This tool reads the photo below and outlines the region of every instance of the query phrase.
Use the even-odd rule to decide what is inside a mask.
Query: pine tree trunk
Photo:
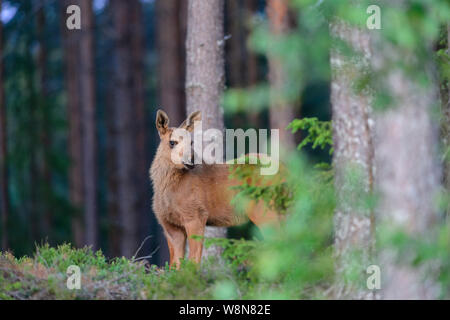
[[[111,200],[117,202],[118,215],[120,223],[121,233],[120,251],[123,256],[130,257],[134,254],[139,246],[138,233],[138,185],[135,178],[136,162],[136,138],[135,121],[136,109],[134,96],[135,92],[135,78],[133,64],[133,28],[130,22],[133,16],[130,4],[120,0],[111,0],[110,4],[113,21],[114,35],[115,41],[113,79],[114,83],[113,118],[113,134],[111,138],[115,145],[114,155],[118,171],[110,173],[116,176],[117,190],[117,197]]]
[[[335,227],[334,253],[336,258],[335,262],[336,270],[335,297],[339,299],[372,299],[374,294],[365,287],[366,280],[365,275],[366,268],[370,265],[370,255],[373,244],[373,213],[359,202],[373,192],[374,154],[372,138],[373,132],[371,114],[371,103],[370,98],[367,94],[355,92],[354,86],[363,68],[367,67],[370,54],[370,41],[368,33],[336,20],[330,26],[332,37],[337,41],[343,41],[363,55],[358,62],[345,55],[336,48],[332,48],[331,55],[332,78],[331,91],[333,134],[333,164],[335,175],[335,184],[337,196],[337,207],[334,219]],[[360,275],[353,281],[349,281],[353,271]],[[356,264],[357,270],[352,269]]]
[[[131,21],[132,33],[132,39],[133,79],[133,96],[135,109],[136,153],[135,176],[137,188],[137,199],[138,239],[138,245],[150,234],[152,224],[157,222],[149,215],[149,208],[151,208],[151,199],[150,195],[151,191],[150,182],[147,175],[149,163],[149,156],[147,144],[146,129],[146,120],[148,117],[145,104],[145,87],[144,82],[145,62],[144,22],[141,1],[134,0],[129,2],[132,17]],[[149,252],[151,249],[150,242],[145,242],[142,248],[142,252]]]
[[[245,21],[245,37],[244,41],[245,53],[245,60],[243,68],[246,72],[245,73],[245,83],[247,88],[250,88],[258,84],[259,79],[259,75],[258,60],[257,55],[250,50],[247,45],[247,40],[251,32],[250,23],[253,15],[255,15],[257,11],[257,0],[246,0],[245,3],[245,15],[244,13]],[[248,111],[248,119],[251,125],[256,128],[259,128],[260,124],[260,119],[259,112],[255,111]]]
[[[245,38],[243,43],[245,51],[245,63],[244,65],[246,70],[245,75],[245,82],[247,87],[250,87],[254,85],[258,82],[259,75],[258,68],[258,60],[256,54],[249,49],[247,45],[247,40],[250,35],[251,31],[251,24],[252,16],[257,13],[257,0],[245,0],[244,17],[244,22]]]
[[[269,56],[269,81],[271,90],[270,113],[270,125],[272,129],[279,129],[280,145],[286,149],[291,150],[295,148],[295,142],[294,135],[289,132],[286,128],[290,122],[294,119],[294,113],[292,105],[283,97],[284,87],[287,81],[283,65],[279,58],[275,56]],[[280,36],[286,33],[289,28],[289,20],[287,2],[286,0],[268,0],[267,5],[267,13],[269,18],[271,33],[276,36]]]
[[[185,107],[184,79],[185,59],[183,52],[185,48],[185,33],[183,25],[183,18],[186,14],[186,6],[180,0],[156,0],[157,34],[157,43],[159,56],[158,61],[158,79],[159,101],[160,105],[167,113],[171,121],[172,125],[179,125],[186,118]]]
[[[94,250],[98,248],[97,194],[97,164],[96,115],[94,48],[94,18],[92,4],[92,0],[78,0],[70,1],[66,0],[62,3],[61,14],[62,12],[61,26],[63,33],[64,54],[65,58],[67,96],[69,123],[69,150],[71,161],[71,165],[69,170],[70,198],[77,211],[72,221],[72,229],[75,245],[79,247],[90,244]],[[80,5],[81,13],[81,30],[68,30],[66,26],[67,13],[65,8],[72,4]]]
[[[202,111],[202,122],[203,130],[210,128],[216,128],[224,131],[223,112],[219,104],[224,88],[225,75],[224,70],[224,33],[223,29],[224,17],[224,4],[223,0],[213,0],[209,1],[199,0],[189,0],[188,5],[187,39],[186,46],[187,51],[186,62],[187,66],[186,77],[186,92],[187,112],[188,114],[197,110]],[[226,237],[226,228],[206,227],[205,237]],[[203,252],[203,258],[211,256],[220,256],[220,251],[218,247],[211,247]]]
[[[97,193],[97,158],[96,119],[95,69],[94,60],[94,21],[93,4],[92,0],[81,0],[80,3],[82,20],[81,20],[80,51],[80,76],[80,89],[82,128],[82,146],[84,209],[85,239],[85,243],[92,246],[94,250],[98,248]]]
[[[379,197],[377,211],[380,226],[392,228],[400,227],[410,236],[424,240],[428,237],[437,218],[436,197],[440,188],[441,171],[437,155],[438,137],[438,127],[433,118],[432,108],[437,105],[438,94],[431,72],[426,73],[431,86],[425,87],[417,83],[400,67],[394,66],[391,59],[403,60],[408,59],[403,52],[380,40],[372,60],[376,71],[382,70],[386,75],[385,82],[391,96],[391,102],[385,109],[377,112],[375,119],[375,136],[376,190]],[[431,278],[424,279],[425,275],[433,277],[433,274],[424,270],[425,266],[414,268],[409,261],[398,261],[398,251],[394,248],[385,248],[380,254],[382,277],[382,294],[385,299],[436,299],[440,289]],[[432,61],[426,61],[420,66],[428,71],[433,70]],[[430,46],[429,51],[432,58]]]
[[[3,66],[3,58],[0,61],[0,201],[1,235],[0,239],[1,243],[1,250],[6,251],[9,245],[8,238],[8,230],[9,204],[8,185],[8,181],[7,142],[7,120],[6,107],[4,93]],[[3,57],[3,24],[0,20],[0,56]],[[2,1],[0,0],[0,15],[2,11]]]
[[[442,119],[441,130],[441,136],[445,155],[444,160],[444,175],[443,179],[445,188],[448,193],[450,190],[450,150],[450,85],[447,80],[447,83],[441,83],[440,87],[441,99],[441,115]],[[447,27],[447,44],[446,48],[447,50],[447,54],[450,55],[450,24]],[[450,204],[448,204],[446,210],[447,217],[450,217]]]
[[[51,233],[52,217],[50,205],[51,199],[50,195],[51,185],[51,174],[49,166],[49,161],[51,150],[50,131],[50,107],[48,97],[48,73],[47,66],[48,56],[45,30],[46,26],[45,5],[44,1],[42,0],[36,2],[37,9],[36,22],[36,30],[38,42],[37,67],[38,72],[39,94],[38,109],[40,126],[39,127],[40,156],[38,160],[38,176],[41,186],[39,190],[40,205],[38,210],[40,215],[40,231],[45,238],[51,239]]]
[[[226,63],[227,67],[228,82],[231,88],[244,88],[244,73],[247,71],[243,68],[244,54],[243,52],[244,44],[242,40],[243,30],[242,22],[243,24],[242,14],[243,10],[241,1],[237,0],[228,0],[225,4],[227,16],[226,15],[227,33],[232,37],[227,41],[226,52],[227,59]]]

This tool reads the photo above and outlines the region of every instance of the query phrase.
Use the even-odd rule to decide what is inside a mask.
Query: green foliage
[[[281,213],[285,213],[291,202],[293,197],[292,188],[294,186],[289,186],[284,180],[280,173],[274,176],[263,176],[259,175],[261,164],[258,159],[258,163],[254,165],[230,165],[230,178],[236,179],[242,183],[231,188],[238,191],[238,193],[232,201],[232,203],[237,209],[237,211],[243,213],[247,205],[249,200],[263,200],[267,207]],[[248,155],[245,160],[247,164],[250,161]]]
[[[252,241],[251,246],[247,248],[245,240],[233,241],[222,239],[215,243],[223,246],[227,252],[226,256],[240,263],[245,263],[250,268],[248,274],[252,283],[248,296],[252,298],[317,298],[322,297],[320,290],[330,284],[333,278],[332,247],[332,219],[334,207],[334,191],[329,179],[318,179],[319,170],[310,168],[301,157],[294,156],[287,164],[287,171],[290,175],[283,178],[285,188],[281,193],[277,193],[276,189],[272,189],[272,203],[276,203],[277,196],[283,198],[288,194],[288,201],[282,203],[286,206],[275,208],[281,213],[287,214],[282,220],[280,229],[268,227],[263,229],[264,241]],[[267,197],[266,192],[258,193],[253,185],[245,183],[241,186],[239,196],[247,197],[247,201],[253,201]],[[249,180],[250,175],[240,175],[243,180]],[[237,258],[241,252],[246,253],[241,259]]]
[[[290,209],[283,228],[279,230],[273,230],[273,235],[267,236],[265,247],[258,254],[255,265],[257,272],[261,278],[270,289],[256,296],[262,298],[274,297],[291,298],[319,298],[323,295],[320,291],[330,285],[333,277],[332,246],[332,218],[334,207],[334,193],[331,185],[317,183],[312,176],[307,174],[308,166],[295,161],[290,168],[298,187],[294,203]],[[279,286],[273,286],[275,282]]]
[[[321,121],[314,117],[310,118],[295,119],[288,125],[288,129],[292,129],[292,133],[296,133],[299,130],[306,130],[307,134],[303,138],[301,142],[298,146],[299,151],[308,144],[312,144],[312,148],[314,149],[318,147],[324,149],[333,145],[332,134],[332,128],[331,121]],[[328,153],[332,154],[333,148],[331,147]]]
[[[324,288],[333,281],[333,265],[331,257],[332,229],[332,215],[334,207],[333,173],[327,165],[321,163],[319,170],[311,169],[300,160],[292,162],[288,169],[289,175],[285,182],[288,192],[263,189],[266,185],[254,182],[251,173],[244,174],[245,167],[237,175],[244,184],[238,188],[237,202],[254,201],[260,199],[273,204],[280,195],[289,195],[289,201],[276,210],[286,213],[286,220],[280,231],[268,229],[264,233],[265,240],[257,244],[254,256],[250,260],[252,287],[249,297],[276,298],[323,297]],[[328,38],[328,24],[336,17],[351,26],[365,28],[367,17],[366,8],[373,3],[369,1],[359,1],[357,6],[345,0],[331,1],[294,0],[290,2],[298,17],[296,26],[281,37],[271,35],[266,20],[255,26],[249,43],[250,47],[267,58],[274,57],[281,61],[287,78],[280,92],[272,93],[290,103],[298,101],[305,84],[312,79],[330,81],[328,54],[332,45],[351,61],[361,57],[361,53],[338,40]],[[392,90],[385,76],[393,70],[398,70],[416,83],[419,90],[434,84],[425,65],[429,65],[431,57],[428,44],[439,42],[439,29],[450,21],[450,7],[447,0],[419,1],[414,0],[393,3],[385,1],[377,4],[381,7],[382,29],[374,32],[374,54],[382,55],[384,61],[377,71],[366,65],[356,70],[351,67],[346,72],[357,72],[359,76],[353,85],[355,91],[373,94],[374,107],[379,108],[388,108],[394,105]],[[436,231],[436,238],[411,237],[402,232],[391,238],[386,232],[380,235],[380,246],[387,245],[401,253],[407,264],[417,267],[438,266],[437,270],[429,270],[428,274],[437,276],[442,286],[442,297],[448,297],[449,269],[448,226]],[[333,151],[332,144],[331,121],[320,121],[316,118],[294,119],[288,128],[295,132],[304,129],[305,135],[299,149],[309,145],[314,149],[324,149],[330,147],[330,155]],[[245,110],[255,104],[259,109],[269,105],[269,91],[254,95],[253,91],[231,90],[225,95],[224,104],[227,111]],[[364,194],[363,188],[352,190],[352,198],[346,199],[366,211],[373,210],[376,198]],[[442,83],[448,82],[448,55],[442,48],[437,53]],[[224,295],[230,294],[234,287],[226,282],[223,286]],[[351,175],[349,184],[358,187]],[[391,50],[391,54],[383,55],[382,49]]]
[[[205,245],[208,249],[211,246],[217,246],[222,247],[223,251],[222,255],[227,261],[232,266],[237,268],[247,264],[254,259],[255,251],[262,245],[255,240],[236,239],[218,238],[205,238]]]
[[[144,264],[131,261],[124,258],[117,258],[108,262],[100,251],[94,253],[90,248],[76,249],[67,244],[53,248],[47,245],[37,247],[33,258],[25,257],[18,259],[7,253],[0,254],[0,297],[18,299],[105,299],[138,298],[139,292],[132,289],[141,287],[141,281],[146,273]],[[80,290],[68,290],[66,284],[68,276],[66,272],[69,265],[76,265],[80,268],[82,276],[81,280],[82,286]],[[17,281],[21,283],[20,287],[16,286]]]
[[[201,267],[189,261],[183,261],[179,270],[171,270],[167,267],[161,268],[125,258],[118,258],[108,261],[100,251],[94,253],[90,248],[75,249],[68,245],[64,245],[53,248],[46,245],[37,248],[33,258],[25,257],[18,259],[7,253],[0,253],[0,299],[211,299],[215,297],[216,291],[220,295],[221,290],[219,286],[230,281],[236,281],[227,265],[221,265],[211,262],[205,262]],[[78,265],[81,270],[81,288],[77,290],[69,290],[66,285],[68,277],[66,270],[69,265]]]

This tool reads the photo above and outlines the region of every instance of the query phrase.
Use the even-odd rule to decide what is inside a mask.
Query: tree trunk
[[[185,47],[185,33],[183,25],[183,17],[186,13],[185,1],[175,0],[156,0],[156,7],[157,29],[157,44],[159,56],[158,61],[158,78],[159,100],[160,105],[167,113],[171,121],[172,125],[179,125],[186,118],[185,107],[184,79],[185,59],[183,52]]]
[[[408,59],[403,50],[399,50],[386,42],[379,41],[376,53],[372,59],[375,69],[386,74],[384,81],[391,97],[391,103],[375,114],[375,138],[376,186],[379,197],[377,210],[380,226],[394,228],[399,227],[410,236],[424,240],[430,235],[431,227],[437,218],[435,199],[440,187],[441,171],[437,155],[438,137],[437,124],[433,122],[432,107],[437,105],[437,90],[430,72],[426,73],[431,85],[425,87],[417,83],[400,67],[396,67],[392,60],[397,61]],[[433,277],[433,274],[424,270],[425,266],[414,268],[409,261],[398,260],[398,252],[393,248],[386,248],[380,254],[382,277],[382,294],[385,299],[436,299],[440,290],[432,279],[424,279],[425,275]],[[431,61],[425,61],[421,66],[422,70],[432,71]],[[413,58],[413,52],[408,58]]]
[[[257,0],[246,0],[245,3],[244,22],[245,38],[243,43],[245,50],[245,64],[244,66],[246,70],[245,75],[245,82],[248,88],[258,83],[259,76],[258,65],[258,60],[256,54],[251,51],[246,44],[247,44],[247,40],[250,35],[251,31],[251,24],[252,16],[257,13]]]
[[[0,189],[1,233],[1,250],[6,251],[9,245],[8,240],[8,223],[9,209],[8,174],[8,167],[7,156],[8,152],[7,143],[7,120],[6,107],[4,95],[3,67],[3,25],[0,20],[0,57],[2,57],[0,61]],[[0,14],[2,11],[2,1],[0,0]]]
[[[224,88],[225,73],[224,72],[224,47],[223,14],[224,4],[223,0],[213,0],[209,1],[199,0],[189,0],[188,5],[187,39],[186,44],[187,53],[186,60],[187,67],[186,72],[186,92],[187,112],[188,114],[197,110],[202,111],[202,120],[203,130],[210,128],[216,128],[224,131],[223,112],[219,104]],[[226,228],[206,227],[205,237],[226,237]],[[211,247],[203,252],[203,258],[211,256],[220,256],[220,251],[218,247]]]
[[[83,173],[84,211],[85,237],[85,243],[92,246],[94,249],[98,249],[98,233],[97,210],[97,153],[96,124],[96,108],[94,50],[94,17],[92,0],[80,0],[81,14],[81,38],[79,44],[80,48],[80,88],[82,128],[82,151]]]
[[[444,159],[444,175],[443,179],[445,188],[447,192],[450,192],[450,83],[441,83],[440,87],[441,89],[441,118],[442,116],[441,135],[445,156]],[[447,45],[446,47],[447,53],[450,57],[450,24],[447,27]],[[448,204],[446,210],[447,217],[450,217],[450,204]]]
[[[50,205],[51,199],[50,195],[51,185],[51,175],[49,165],[49,161],[51,150],[50,131],[50,107],[48,97],[48,73],[47,66],[48,56],[45,30],[46,26],[45,5],[44,1],[41,0],[35,3],[37,7],[36,24],[36,30],[39,47],[38,45],[37,63],[39,90],[38,110],[40,126],[39,127],[40,156],[38,160],[38,178],[40,182],[39,193],[40,203],[37,209],[39,212],[40,231],[44,237],[51,239],[51,231],[52,217]]]
[[[246,70],[245,77],[245,83],[247,88],[251,88],[257,84],[259,80],[259,76],[258,59],[257,55],[251,51],[246,44],[251,32],[250,24],[252,16],[256,14],[257,10],[257,0],[246,0],[245,3],[245,37],[244,41],[245,53],[245,57],[243,69]],[[249,111],[248,115],[248,119],[251,125],[257,129],[260,125],[260,119],[259,112],[255,111]]]
[[[72,229],[75,245],[79,247],[89,245],[96,249],[98,248],[97,196],[97,169],[96,156],[97,152],[96,133],[96,119],[95,115],[96,109],[95,86],[94,47],[94,18],[92,4],[92,0],[81,0],[71,1],[67,0],[63,2],[61,10],[62,14],[61,26],[63,30],[64,53],[65,59],[68,112],[69,120],[69,150],[71,161],[69,172],[70,196],[71,201],[77,210],[76,214],[72,220]],[[67,13],[65,8],[72,4],[80,5],[81,13],[81,30],[68,30],[66,26]]]
[[[370,54],[370,41],[368,33],[354,27],[349,26],[344,22],[335,20],[330,27],[332,37],[337,41],[343,41],[363,56],[355,63],[355,57],[351,60],[336,48],[331,50],[331,60],[332,76],[331,93],[334,153],[333,154],[333,163],[335,175],[335,184],[337,195],[337,207],[334,218],[335,226],[335,235],[334,248],[336,272],[335,297],[341,299],[373,299],[373,293],[366,288],[366,269],[370,264],[370,255],[373,244],[373,213],[358,201],[366,201],[373,190],[374,154],[372,139],[371,101],[367,94],[355,92],[354,86],[364,67],[367,67]],[[352,272],[358,274],[355,280],[351,281]]]
[[[134,92],[133,96],[135,109],[136,151],[135,177],[138,191],[137,197],[138,227],[139,241],[138,245],[149,235],[151,228],[151,224],[157,222],[149,215],[149,208],[151,208],[151,186],[147,174],[150,161],[147,144],[146,129],[146,124],[147,114],[145,106],[145,87],[144,83],[145,63],[144,27],[142,7],[141,2],[137,0],[130,1],[132,35],[133,83],[133,88]],[[145,242],[142,248],[142,252],[150,252],[151,249],[150,242]]]
[[[114,83],[113,118],[113,134],[111,138],[115,145],[114,154],[117,170],[111,173],[116,176],[117,188],[117,197],[111,201],[116,201],[121,231],[120,251],[123,256],[132,257],[139,246],[138,233],[138,186],[135,179],[136,161],[136,138],[135,121],[136,111],[134,95],[136,86],[133,64],[133,28],[130,22],[133,16],[130,4],[120,0],[110,0],[113,23],[115,44],[113,78]]]
[[[73,30],[71,31],[67,29],[66,24],[67,15],[66,10],[67,6],[73,2],[65,0],[61,9],[61,27],[63,31],[63,37],[67,98],[68,114],[69,132],[69,152],[70,158],[69,179],[70,201],[77,211],[72,219],[72,229],[74,244],[78,247],[84,246],[84,235],[83,218],[81,214],[83,207],[84,200],[83,187],[82,153],[81,149],[82,141],[81,135],[82,129],[81,130],[80,89],[80,84],[78,78],[78,47],[80,36],[80,32]]]
[[[292,105],[284,98],[284,90],[287,79],[283,68],[283,64],[278,57],[271,55],[273,56],[269,56],[269,81],[271,90],[270,113],[270,125],[272,129],[279,129],[280,145],[289,150],[293,150],[295,147],[295,142],[294,135],[289,132],[286,128],[290,122],[294,119],[294,113]],[[269,18],[271,33],[276,36],[281,36],[287,32],[289,28],[289,20],[288,9],[286,0],[268,0],[267,5],[267,13]]]
[[[244,75],[247,70],[243,68],[244,56],[244,47],[245,43],[242,39],[243,35],[243,19],[242,15],[243,11],[243,7],[241,1],[237,0],[228,0],[225,4],[227,16],[226,17],[227,32],[231,37],[228,41],[226,46],[227,70],[228,82],[231,88],[244,88]]]

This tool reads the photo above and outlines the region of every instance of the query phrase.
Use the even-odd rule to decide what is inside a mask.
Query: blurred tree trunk
[[[450,192],[450,85],[447,79],[447,83],[443,82],[440,86],[441,100],[441,113],[442,119],[441,132],[444,151],[444,183],[447,192]],[[446,40],[447,44],[446,49],[447,53],[450,57],[450,25],[447,25],[446,32]],[[450,217],[450,203],[446,210],[447,217]]]
[[[188,114],[197,110],[202,111],[202,122],[203,130],[210,128],[216,128],[224,131],[223,112],[219,104],[224,87],[225,76],[224,67],[224,4],[223,0],[213,0],[209,1],[199,0],[188,0],[188,7],[187,34],[186,48],[187,52],[186,61],[187,66],[186,73],[186,92],[187,112]],[[226,237],[227,228],[206,227],[205,237]],[[217,247],[211,247],[203,251],[203,257],[216,256],[220,256],[220,249]]]
[[[354,27],[349,26],[341,21],[335,20],[330,27],[332,36],[336,42],[343,41],[363,56],[357,62],[335,48],[331,52],[332,81],[331,88],[332,117],[333,129],[333,144],[334,148],[333,159],[337,197],[337,206],[334,219],[335,227],[334,253],[336,258],[335,263],[336,270],[335,297],[339,299],[373,299],[373,292],[366,289],[366,269],[370,264],[370,256],[373,245],[373,212],[357,201],[367,201],[373,190],[374,158],[373,142],[372,138],[373,132],[371,116],[371,100],[367,93],[356,93],[354,87],[363,70],[367,66],[370,55],[370,39],[368,33]],[[355,274],[359,276],[350,280]]]
[[[106,158],[108,159],[106,166],[107,166],[107,206],[108,228],[108,252],[109,256],[116,257],[121,255],[121,223],[119,215],[118,203],[117,199],[118,193],[117,170],[116,143],[114,139],[115,135],[115,124],[114,126],[115,117],[112,111],[113,102],[114,98],[109,95],[105,97],[106,102],[105,103],[107,112],[106,116],[107,130]],[[109,83],[107,85],[109,92],[113,90],[115,84]]]
[[[130,1],[132,36],[133,86],[134,91],[133,95],[135,110],[136,148],[136,158],[135,177],[138,189],[137,200],[139,242],[135,248],[149,235],[151,228],[151,218],[149,214],[151,206],[151,199],[150,195],[151,189],[150,182],[147,174],[150,162],[147,144],[146,129],[146,124],[147,114],[145,104],[145,83],[144,85],[145,59],[144,22],[141,2],[137,0]],[[151,247],[150,242],[146,243],[142,247],[143,252],[149,252]]]
[[[448,128],[447,131],[448,134],[447,139],[447,145],[450,149],[450,79],[447,79],[447,101],[443,101],[443,103],[446,103],[446,112]],[[446,178],[445,186],[449,192],[450,190],[450,159],[447,159],[447,166],[445,169],[445,180]],[[448,24],[447,27],[447,54],[449,58],[450,56],[450,24]],[[447,217],[450,218],[450,203],[447,209]]]
[[[81,125],[80,92],[80,84],[78,78],[79,63],[78,56],[78,47],[80,36],[80,32],[75,30],[68,30],[66,26],[66,8],[72,1],[65,0],[61,9],[61,25],[63,37],[65,66],[65,76],[67,95],[69,134],[69,152],[70,158],[69,179],[70,199],[72,204],[77,210],[72,220],[72,230],[75,246],[80,247],[84,245],[84,234],[83,219],[80,212],[83,208],[84,199],[83,194],[83,182],[82,157],[81,146],[82,142],[81,135],[82,130]]]
[[[79,67],[81,107],[82,151],[84,206],[85,242],[87,245],[91,245],[94,249],[98,249],[97,192],[97,150],[96,127],[96,98],[94,54],[94,36],[95,28],[94,23],[93,0],[81,0],[81,38],[79,44],[80,48],[80,60]]]
[[[231,87],[239,87],[241,88],[250,87],[256,84],[258,80],[258,70],[257,57],[247,48],[247,40],[251,32],[250,25],[252,15],[256,13],[257,7],[257,0],[240,1],[236,0],[228,0],[225,4],[227,14],[226,21],[227,33],[232,37],[227,41],[226,50],[226,54],[228,69],[228,81]]]
[[[185,82],[185,70],[186,66],[185,59],[186,26],[187,14],[187,0],[156,0],[157,37],[158,62],[158,87],[159,105],[168,115],[173,126],[179,125],[186,117],[186,103],[184,86]],[[159,254],[159,264],[164,265],[169,258],[169,253],[166,239],[163,231],[160,227],[157,234],[160,245]]]
[[[186,117],[184,84],[185,64],[184,50],[185,48],[185,28],[183,25],[183,18],[186,14],[186,0],[156,0],[157,35],[158,59],[158,78],[159,100],[160,105],[167,113],[171,121],[172,125],[179,125]]]
[[[115,44],[114,51],[114,64],[113,75],[114,89],[112,105],[113,121],[112,125],[113,129],[111,138],[114,144],[113,154],[117,171],[109,173],[115,176],[117,187],[117,196],[110,200],[117,202],[118,216],[120,223],[120,254],[127,257],[133,256],[140,244],[138,237],[139,209],[138,203],[139,189],[140,185],[136,182],[137,148],[137,140],[136,117],[138,113],[135,103],[141,103],[137,97],[138,89],[134,57],[136,53],[132,52],[136,49],[134,29],[134,24],[129,22],[137,16],[133,14],[135,3],[125,2],[121,0],[111,0],[110,4],[113,23],[113,28]],[[146,169],[141,173],[145,175]]]
[[[245,55],[245,65],[247,70],[246,72],[245,81],[247,86],[250,87],[254,85],[258,82],[259,75],[258,68],[258,60],[256,55],[248,48],[247,44],[248,38],[251,32],[251,21],[253,17],[257,12],[258,5],[258,0],[249,0],[245,2],[244,22],[245,37],[244,41]]]
[[[375,119],[375,148],[376,178],[375,185],[379,196],[377,214],[381,226],[394,230],[399,227],[410,236],[424,240],[432,233],[432,228],[437,219],[436,197],[440,189],[441,168],[437,157],[438,135],[438,127],[433,118],[432,108],[438,105],[438,95],[431,70],[435,70],[431,60],[422,62],[421,70],[430,82],[428,87],[414,81],[396,61],[402,61],[407,64],[415,65],[406,59],[416,60],[413,53],[407,55],[386,41],[379,40],[372,60],[376,70],[385,74],[385,83],[391,97],[390,102],[383,110],[378,110]],[[399,260],[397,248],[384,248],[380,253],[382,276],[382,294],[385,299],[433,299],[438,297],[439,289],[433,279],[425,278],[434,276],[425,266],[415,267],[408,261]],[[431,47],[424,43],[424,48],[429,50],[428,57],[432,57]]]
[[[49,161],[51,150],[50,131],[50,107],[48,99],[48,72],[47,68],[48,56],[46,41],[46,27],[45,2],[41,0],[35,3],[38,7],[36,19],[36,28],[38,43],[37,68],[38,72],[39,94],[38,110],[40,127],[39,137],[41,149],[39,153],[38,166],[38,178],[40,182],[39,192],[40,204],[38,210],[40,215],[40,230],[44,237],[52,238],[50,234],[52,221],[51,210],[51,199],[50,195],[51,189],[51,175],[49,165]]]
[[[232,37],[227,41],[225,49],[226,53],[226,72],[229,86],[235,88],[249,88],[257,84],[258,80],[258,63],[256,55],[247,47],[247,41],[251,31],[250,26],[252,15],[256,13],[257,7],[257,0],[242,1],[234,0],[225,1],[226,15],[226,34]],[[246,125],[246,121],[253,127],[259,127],[259,117],[257,111],[248,110],[246,113],[246,118],[233,118],[234,125],[238,127]]]
[[[247,71],[243,64],[245,63],[244,57],[245,41],[243,41],[244,32],[243,5],[241,1],[237,0],[228,0],[225,4],[227,16],[226,14],[227,34],[231,34],[231,38],[227,41],[226,50],[227,65],[228,67],[228,80],[230,87],[237,88],[244,88],[244,74]]]
[[[295,148],[295,142],[294,135],[285,129],[287,126],[295,117],[292,105],[283,97],[285,85],[287,80],[283,68],[283,64],[277,56],[269,56],[269,81],[271,89],[270,114],[270,125],[272,129],[279,129],[280,145],[286,149],[291,150]],[[289,18],[287,0],[267,0],[267,13],[269,18],[271,33],[275,36],[281,36],[289,30]]]
[[[249,38],[251,31],[251,22],[252,16],[256,14],[258,1],[256,0],[246,0],[245,3],[245,26],[244,24],[245,32],[244,46],[245,48],[245,59],[244,70],[246,70],[245,77],[245,81],[247,88],[251,88],[257,84],[259,80],[258,61],[257,55],[250,50],[247,45],[247,39]],[[250,122],[253,127],[258,128],[260,125],[260,119],[258,111],[249,111],[248,116]]]
[[[8,229],[9,203],[8,180],[8,165],[7,156],[8,152],[7,143],[7,119],[5,99],[4,94],[3,63],[4,59],[3,44],[3,24],[0,20],[0,94],[0,200],[1,222],[1,250],[6,251],[9,245],[8,240]],[[2,1],[0,0],[0,15],[2,11]]]
[[[62,17],[61,26],[63,30],[63,36],[66,76],[67,97],[69,120],[69,150],[71,161],[71,165],[69,173],[70,189],[70,196],[72,204],[81,212],[77,212],[72,221],[72,230],[76,246],[91,245],[94,249],[98,248],[97,194],[97,169],[96,156],[97,152],[96,131],[96,119],[95,115],[96,109],[95,86],[94,47],[94,20],[92,4],[92,0],[79,0],[73,1],[65,0],[62,6]],[[67,6],[73,4],[79,5],[81,10],[81,30],[68,30],[66,26],[67,15],[66,10]]]

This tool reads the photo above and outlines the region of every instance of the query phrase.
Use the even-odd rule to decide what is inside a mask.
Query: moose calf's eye
[[[169,141],[169,144],[172,149],[177,143],[177,141],[171,141],[173,140]]]

